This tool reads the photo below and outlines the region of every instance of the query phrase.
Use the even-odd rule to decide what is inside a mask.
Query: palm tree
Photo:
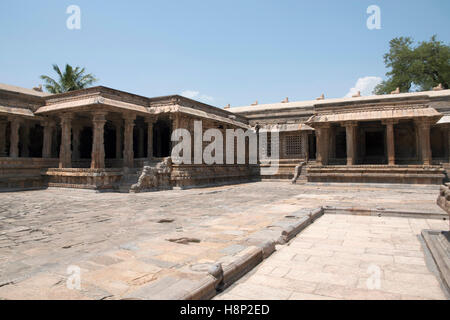
[[[58,81],[46,75],[41,75],[40,78],[46,82],[45,89],[49,92],[54,94],[59,93],[82,89],[91,86],[94,82],[98,81],[93,74],[85,74],[85,68],[81,68],[77,66],[75,69],[67,63],[64,70],[63,74],[57,64],[53,64],[53,70],[57,73],[59,77]]]

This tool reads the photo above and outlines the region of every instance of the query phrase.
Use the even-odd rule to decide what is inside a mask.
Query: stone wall
[[[54,167],[58,167],[58,159],[38,158],[0,158],[0,190],[29,189],[45,188],[45,178],[41,175],[41,171],[43,168]]]
[[[246,182],[259,179],[259,166],[255,165],[184,165],[186,164],[178,165],[174,164],[173,167],[171,177],[171,181],[174,187],[182,188],[220,184],[226,184]]]

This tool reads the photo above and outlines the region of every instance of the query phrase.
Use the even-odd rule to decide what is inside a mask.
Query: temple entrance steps
[[[149,167],[155,168],[156,166],[159,162],[159,160],[150,160],[152,161],[147,161],[143,162],[141,167],[135,168],[124,168],[123,170],[123,174],[119,185],[117,189],[118,192],[123,193],[129,193],[131,189],[131,186],[137,183],[142,173],[144,165],[147,166],[151,166]]]
[[[295,167],[306,160],[300,159],[281,159],[276,161],[278,166],[278,170],[276,174],[265,175],[263,171],[261,173],[261,180],[290,180],[294,177]],[[298,176],[297,182],[307,182],[307,168],[311,166],[315,166],[317,162],[313,161],[308,161],[307,166],[303,167],[299,177]],[[261,168],[267,168],[272,165],[265,161],[261,161]]]
[[[411,184],[442,184],[445,178],[445,169],[441,166],[400,165],[391,166],[387,165],[355,165],[351,166],[310,166],[307,170],[307,178],[308,182],[335,182],[358,183],[388,183]]]
[[[141,170],[143,169],[135,168],[125,168],[120,183],[118,187],[118,191],[122,193],[129,193],[130,191],[131,186],[137,182],[139,178]]]
[[[446,175],[446,182],[450,182],[450,163],[443,163],[442,165],[445,171]]]

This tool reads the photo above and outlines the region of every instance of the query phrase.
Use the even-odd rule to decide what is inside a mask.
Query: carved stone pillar
[[[130,114],[128,115],[124,115],[124,150],[123,154],[124,160],[124,167],[133,168],[134,166],[133,140],[133,133],[134,121],[136,117],[135,115]]]
[[[308,135],[308,131],[303,131],[302,134],[302,147],[303,145],[302,154],[303,152],[302,156],[307,162],[309,159],[309,144]]]
[[[0,157],[5,157],[7,156],[6,143],[6,131],[8,122],[9,121],[0,119]]]
[[[80,124],[76,124],[78,125],[73,125],[72,132],[72,138],[73,138],[72,142],[73,146],[72,155],[72,160],[79,160],[80,158],[80,134],[83,128]]]
[[[330,125],[328,124],[321,124],[316,126],[317,155],[316,160],[319,165],[326,165],[328,164],[329,144],[329,137]]]
[[[227,143],[226,130],[228,129],[228,125],[225,125],[224,123],[223,128],[223,164],[227,164],[226,163],[227,147],[226,149]],[[259,141],[259,137],[258,135],[258,139]],[[267,146],[264,147],[267,148]]]
[[[91,160],[91,169],[105,168],[105,162],[104,139],[104,126],[106,122],[105,115],[106,117],[107,112],[100,111],[94,113],[92,123],[93,121],[93,142]]]
[[[383,121],[383,124],[386,125],[386,140],[387,144],[388,162],[389,165],[395,165],[395,151],[394,130],[394,124],[398,122],[397,121],[392,119],[387,120]]]
[[[47,120],[42,122],[42,126],[44,127],[43,134],[43,140],[42,157],[45,158],[51,158],[52,156],[52,147],[53,135],[54,129],[56,125],[53,121]]]
[[[425,119],[421,120],[416,120],[416,124],[418,129],[420,145],[420,151],[421,157],[423,164],[427,166],[431,164],[431,154],[430,131],[430,127],[431,125],[429,121]]]
[[[22,127],[22,134],[20,138],[21,144],[20,156],[23,157],[29,157],[29,152],[30,126],[28,123],[24,123]]]
[[[10,123],[10,154],[9,156],[13,158],[17,158],[19,155],[19,132],[21,121],[19,118],[13,117],[9,119]]]
[[[450,163],[450,124],[448,124],[447,127],[447,149],[448,163]]]
[[[115,122],[114,120],[116,147],[115,146],[116,154],[115,156],[117,160],[122,158],[122,151],[123,147],[122,142],[122,120],[116,120]]]
[[[448,161],[450,164],[450,125],[447,125],[447,129],[448,143]]]
[[[357,142],[356,140],[357,136],[356,131],[358,124],[358,123],[354,121],[349,121],[351,122],[346,122],[342,125],[346,128],[346,146],[347,160],[347,164],[348,166],[355,165],[356,163],[357,151]]]
[[[181,114],[179,113],[173,113],[175,114],[170,114],[170,118],[172,121],[172,128],[171,133],[180,128],[181,128]],[[171,155],[172,151],[172,142],[170,137],[169,139],[169,156]]]
[[[71,130],[73,115],[71,114],[65,113],[60,116],[61,122],[61,141],[59,161],[59,168],[72,168],[71,155]]]
[[[147,157],[150,161],[153,157],[153,124],[155,123],[155,119],[153,118],[148,118],[144,121],[147,123],[147,142],[148,140],[147,149]]]

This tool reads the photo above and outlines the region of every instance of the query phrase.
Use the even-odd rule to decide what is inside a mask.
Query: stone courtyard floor
[[[428,229],[432,226],[441,230],[448,230],[448,222],[422,219],[414,219],[399,217],[377,217],[325,214],[285,247],[275,253],[216,299],[231,300],[271,299],[310,300],[354,299],[361,300],[374,299],[378,300],[423,299],[448,299],[441,288],[430,258],[425,255],[421,242],[418,237],[422,229]]]
[[[288,182],[258,182],[229,186],[135,194],[103,193],[82,190],[64,189],[0,193],[0,299],[111,299],[134,298],[143,299],[172,298],[159,295],[161,289],[173,288],[173,292],[205,276],[210,265],[216,262],[226,263],[247,248],[246,239],[292,213],[302,209],[314,209],[321,206],[331,206],[361,208],[384,208],[388,210],[404,210],[443,214],[435,203],[439,186],[356,184],[333,184],[313,183],[292,185]],[[257,298],[277,299],[340,298],[371,298],[365,289],[368,265],[381,268],[381,289],[370,291],[379,297],[394,298],[416,297],[444,299],[434,274],[426,268],[420,242],[416,237],[422,229],[448,229],[448,222],[430,219],[348,216],[326,214],[305,230],[286,246],[280,246],[278,251],[217,298],[254,298],[255,290],[261,293]],[[67,280],[73,280],[74,270],[80,270],[80,289],[67,288]],[[193,241],[187,244],[168,241],[181,238]],[[301,290],[291,289],[297,283]],[[266,285],[274,277],[273,286]]]

